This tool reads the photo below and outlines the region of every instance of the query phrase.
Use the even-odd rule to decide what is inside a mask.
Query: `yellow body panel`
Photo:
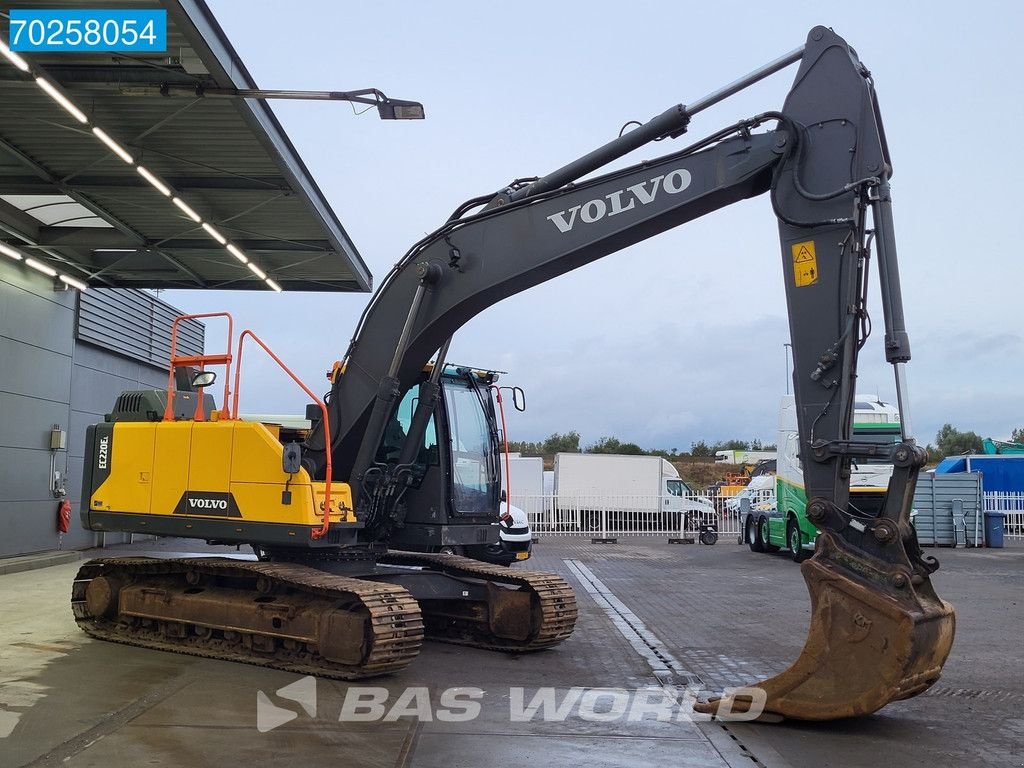
[[[115,477],[120,454],[120,437],[122,429],[130,426],[147,428],[155,432],[155,450],[153,458],[153,491],[151,508],[147,511],[157,514],[171,514],[188,487],[191,449],[192,422],[161,422],[141,424],[129,423],[119,423],[114,425],[112,475],[99,489],[97,496],[102,493],[105,501],[110,494],[106,489]],[[115,502],[107,508],[118,511],[136,511]]]
[[[189,489],[217,492],[228,492],[231,480],[233,442],[236,431],[232,422],[221,422],[192,422],[191,429],[188,481]]]
[[[98,511],[216,520],[243,527],[247,523],[267,523],[310,527],[322,525],[325,506],[325,483],[313,481],[304,468],[291,477],[282,470],[282,445],[268,427],[260,423],[236,421],[195,422],[179,421],[171,422],[123,422],[114,424],[109,475],[92,496],[91,508]],[[331,488],[331,523],[355,523],[350,485],[335,481]],[[204,506],[204,499],[215,498],[230,506]],[[291,493],[290,503],[285,503],[285,490]]]
[[[103,492],[95,494],[94,498],[103,504],[94,508],[106,511],[114,509],[135,509],[146,512],[150,511],[153,488],[153,473],[155,442],[155,433],[150,423],[127,423],[119,426],[117,452],[111,455],[111,473],[103,488]]]

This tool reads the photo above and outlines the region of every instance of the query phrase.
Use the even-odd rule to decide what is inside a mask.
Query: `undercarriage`
[[[155,649],[254,664],[297,673],[349,680],[371,677],[403,669],[416,657],[424,638],[507,652],[529,652],[555,646],[571,634],[578,614],[573,590],[560,576],[490,565],[459,556],[392,552],[365,559],[322,558],[293,562],[220,558],[106,558],[91,560],[82,566],[73,585],[72,606],[76,621],[91,637]]]

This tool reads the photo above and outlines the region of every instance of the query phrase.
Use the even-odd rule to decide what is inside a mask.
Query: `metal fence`
[[[995,512],[1002,513],[1004,520],[1004,538],[1024,540],[1024,492],[985,492],[984,497],[984,512]]]
[[[660,536],[668,538],[698,538],[702,527],[711,527],[723,538],[739,536],[739,513],[723,509],[716,510],[713,500],[701,494],[682,496],[647,496],[633,495],[613,496],[553,495],[514,495],[510,502],[525,511],[534,534],[589,536],[593,538],[614,538],[620,536]]]

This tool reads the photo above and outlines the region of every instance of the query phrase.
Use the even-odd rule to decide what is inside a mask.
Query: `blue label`
[[[9,44],[11,50],[25,52],[141,52],[160,53],[167,51],[167,19],[165,10],[133,10],[84,9],[41,10],[13,9],[10,11]]]

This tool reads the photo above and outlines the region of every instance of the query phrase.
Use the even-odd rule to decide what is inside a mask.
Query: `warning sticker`
[[[818,273],[814,241],[806,241],[793,244],[791,248],[794,270],[794,280],[796,288],[815,284],[818,280]]]

